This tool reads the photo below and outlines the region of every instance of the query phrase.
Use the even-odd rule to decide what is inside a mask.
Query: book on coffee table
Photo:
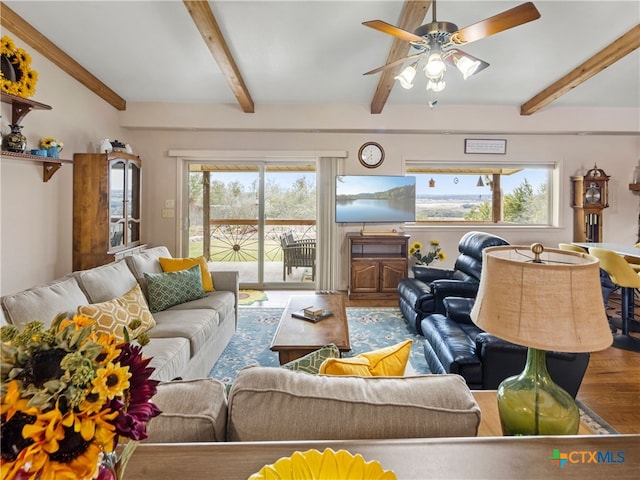
[[[315,315],[310,315],[304,311],[306,310],[304,309],[291,313],[292,317],[312,322],[317,322],[334,314],[331,310],[323,310],[319,313]]]

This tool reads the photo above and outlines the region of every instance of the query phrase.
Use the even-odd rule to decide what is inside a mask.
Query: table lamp
[[[575,352],[590,352],[604,349],[611,345],[612,339],[601,293],[598,260],[587,254],[554,249],[545,249],[540,243],[530,246],[502,246],[486,248],[483,252],[483,266],[478,294],[471,313],[472,320],[483,330],[510,342],[528,347],[525,368],[521,374],[504,380],[498,387],[498,407],[504,435],[548,435],[577,434],[579,425],[579,412],[574,399],[551,379],[546,366],[546,351]]]

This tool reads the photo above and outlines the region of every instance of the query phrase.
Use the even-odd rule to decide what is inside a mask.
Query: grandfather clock
[[[608,182],[610,177],[601,169],[600,170],[594,163],[594,167],[587,172],[585,176],[577,176],[571,177],[572,185],[572,206],[574,210],[574,228],[573,241],[580,242],[603,242],[603,235],[602,231],[603,223],[603,209],[608,207]]]

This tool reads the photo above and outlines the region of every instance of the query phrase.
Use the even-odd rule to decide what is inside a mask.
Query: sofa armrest
[[[211,269],[211,265],[209,265],[210,272],[213,282],[215,290],[222,291],[228,291],[233,293],[235,298],[235,305],[236,321],[237,321],[239,302],[239,271],[216,271]]]
[[[422,265],[415,265],[411,267],[411,268],[415,278],[422,281],[422,282],[429,283],[435,280],[444,279],[450,279],[453,275],[454,271],[446,269],[439,268]]]

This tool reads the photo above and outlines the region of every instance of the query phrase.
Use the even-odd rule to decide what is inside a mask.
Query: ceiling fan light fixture
[[[489,66],[488,63],[470,55],[455,49],[446,60],[450,63],[453,63],[463,76],[464,80],[473,75],[483,70]]]
[[[409,89],[413,88],[413,80],[415,77],[417,70],[417,62],[404,68],[400,74],[394,77],[400,84],[404,89]]]
[[[442,91],[446,87],[446,83],[444,79],[444,75],[443,75],[438,79],[433,80],[429,79],[428,81],[426,89],[428,91],[430,90],[436,93]]]
[[[427,63],[424,68],[424,72],[427,78],[431,80],[436,80],[443,76],[446,70],[446,66],[439,52],[433,52],[429,57]]]

